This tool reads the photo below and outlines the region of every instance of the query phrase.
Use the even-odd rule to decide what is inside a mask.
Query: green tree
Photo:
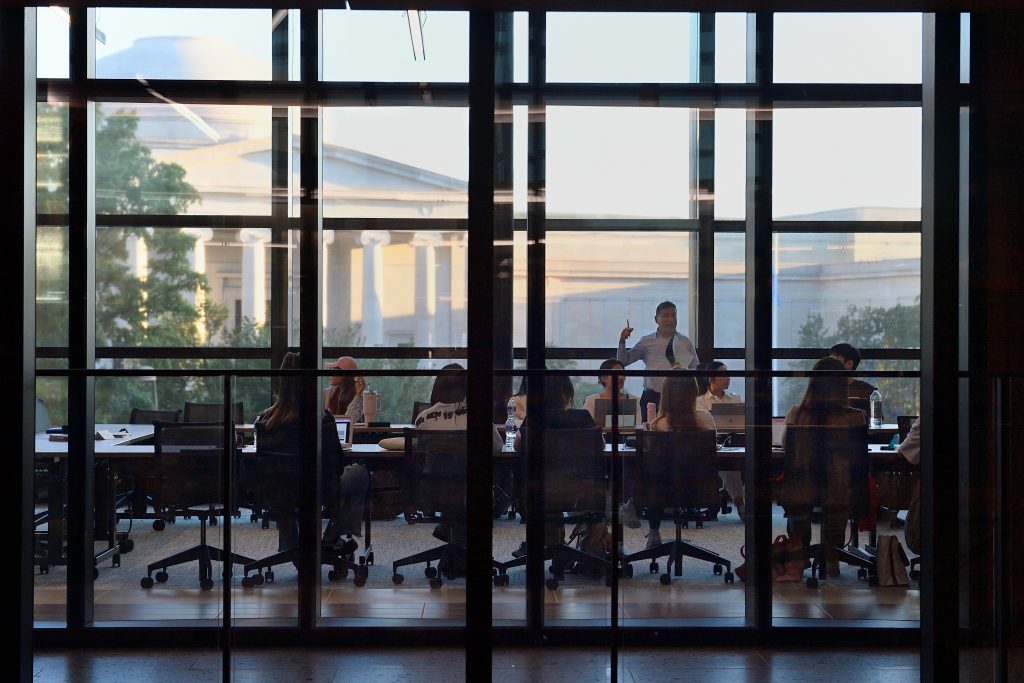
[[[858,348],[914,348],[920,346],[920,301],[919,296],[912,305],[899,304],[891,308],[849,305],[845,314],[836,321],[834,332],[829,330],[820,314],[810,312],[799,332],[799,346],[807,348],[828,348],[837,343],[846,342]],[[889,420],[900,414],[918,414],[920,402],[920,383],[916,379],[878,378],[872,381],[883,395],[883,411]],[[806,385],[805,379],[780,379],[780,405],[783,411],[800,400]],[[866,360],[861,363],[858,370],[902,370],[917,369],[920,364],[894,360]],[[791,369],[810,369],[814,362],[801,361],[790,363]]]

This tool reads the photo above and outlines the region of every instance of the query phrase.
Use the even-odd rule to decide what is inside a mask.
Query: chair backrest
[[[406,429],[404,433],[405,439],[405,477],[411,505],[417,509],[437,512],[447,519],[464,519],[466,514],[466,477],[467,455],[466,432],[462,430],[424,430]]]
[[[638,434],[637,447],[637,484],[636,491],[638,506],[653,508],[688,508],[711,509],[719,506],[721,481],[718,472],[716,434],[714,430],[688,430],[675,432],[663,432],[643,431]]]
[[[543,468],[546,512],[552,514],[564,512],[604,510],[610,467],[610,459],[604,455],[604,442],[600,427],[566,429],[552,428],[546,429],[543,435],[544,455]]]
[[[156,421],[171,423],[179,423],[181,420],[181,410],[151,410],[147,409],[133,408],[130,415],[129,424],[151,424]]]
[[[49,412],[43,400],[37,398],[35,401],[35,432],[40,433],[44,432],[52,426],[50,420]]]
[[[268,429],[263,419],[257,419],[255,426],[256,456],[245,461],[245,490],[253,495],[253,502],[272,510],[298,507],[300,499],[302,468],[302,424],[298,420]],[[338,447],[333,417],[325,414],[322,422],[321,471],[323,501],[326,505],[337,493],[341,452]]]
[[[183,422],[187,423],[206,422],[222,422],[224,407],[222,403],[201,403],[185,402]],[[232,408],[232,414],[235,424],[241,424],[244,422],[243,417],[243,406],[242,402],[235,402]]]
[[[785,436],[784,479],[779,500],[783,507],[798,505],[820,505],[833,509],[847,509],[855,516],[864,516],[869,503],[868,490],[868,441],[866,425],[851,426],[788,425]]]
[[[903,442],[908,436],[913,424],[919,417],[915,415],[899,415],[897,418],[897,424],[900,442]]]
[[[223,443],[224,428],[222,423],[171,423],[158,421],[154,423],[155,469],[161,479],[160,490],[161,502],[169,507],[184,507],[210,503],[215,504],[221,501],[221,459],[225,451]]]
[[[430,407],[432,404],[428,402],[414,401],[411,419],[410,418],[410,423],[414,425],[417,417],[424,410]]]

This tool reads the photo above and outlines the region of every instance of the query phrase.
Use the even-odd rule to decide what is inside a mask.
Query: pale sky
[[[602,216],[682,217],[687,215],[689,109],[549,107],[547,141],[548,213]],[[859,206],[913,208],[920,207],[920,109],[852,109],[775,112],[774,205],[776,217]],[[779,82],[921,82],[921,16],[891,13],[882,15],[818,14],[776,14],[774,75]],[[690,82],[691,14],[548,13],[547,79],[551,82]],[[465,82],[468,76],[468,13],[425,12],[423,31],[427,60],[413,59],[407,20],[403,11],[324,12],[324,76],[326,80],[432,82]],[[324,140],[462,179],[468,177],[466,108],[391,107],[327,111]],[[268,78],[270,57],[270,10],[165,10],[100,8],[97,23],[107,42],[96,46],[98,59],[128,48],[139,38],[158,36],[206,37],[226,42],[232,52],[251,61],[253,78]],[[720,109],[716,117],[716,217],[742,217],[744,172],[744,112]],[[720,14],[716,20],[716,78],[721,82],[743,81],[746,22],[743,14]],[[67,76],[67,23],[55,12],[39,9],[39,75]],[[522,82],[526,76],[526,13],[515,13],[515,78]],[[525,115],[519,115],[514,128],[517,181],[525,182]],[[217,64],[195,77],[217,78]],[[517,204],[526,206],[520,191]]]

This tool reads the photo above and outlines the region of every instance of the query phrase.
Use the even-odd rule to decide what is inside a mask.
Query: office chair
[[[410,418],[410,423],[415,427],[416,419],[421,412],[426,409],[430,407],[432,404],[428,402],[414,401],[411,419]]]
[[[847,545],[845,541],[845,527],[852,518],[853,538],[856,539],[856,519],[867,516],[869,505],[867,425],[848,426],[789,425],[786,430],[783,468],[784,478],[779,497],[780,504],[786,511],[795,536],[797,524],[810,519],[810,512],[816,505],[824,511],[821,532],[821,542],[809,546],[808,555],[811,562],[811,575],[806,581],[808,588],[816,588],[825,576],[827,563],[833,559],[858,567],[858,578],[867,579],[872,586],[877,582],[875,558],[869,551],[859,548],[854,541]]]
[[[688,557],[712,563],[715,576],[724,573],[725,583],[732,583],[734,579],[730,562],[716,553],[682,539],[682,529],[692,521],[699,530],[705,521],[717,519],[720,480],[718,472],[716,438],[714,430],[693,430],[680,432],[642,432],[638,434],[636,487],[634,501],[638,509],[648,509],[648,518],[653,510],[671,510],[671,518],[675,526],[675,540],[628,555],[623,560],[626,564],[649,559],[651,574],[659,571],[658,557],[667,557],[665,571],[660,577],[662,585],[670,585],[672,573],[677,577],[682,575],[682,557]],[[632,570],[627,568],[624,575],[631,576]]]
[[[182,422],[188,423],[201,422],[223,422],[224,407],[224,403],[195,403],[186,401],[184,405],[184,416]],[[235,402],[232,407],[232,418],[235,424],[243,424],[243,402]]]
[[[293,520],[300,503],[301,477],[301,456],[298,449],[302,439],[298,429],[291,429],[292,425],[285,427],[287,436],[273,440],[265,434],[262,422],[257,425],[257,451],[255,459],[246,463],[246,487],[260,506],[272,515],[285,515]],[[342,580],[352,570],[355,586],[365,586],[372,557],[369,541],[369,521],[364,509],[363,519],[367,529],[365,534],[366,544],[357,562],[352,551],[346,551],[332,544],[321,543],[321,564],[333,566],[328,575],[330,581]],[[300,548],[296,546],[279,551],[271,556],[245,564],[242,586],[248,589],[274,580],[273,566],[299,561]],[[328,483],[339,479],[338,462],[324,455],[323,464],[324,497],[337,494]],[[275,443],[285,447],[271,448],[264,444]]]
[[[604,455],[604,443],[600,427],[545,430],[543,439],[544,447],[543,468],[544,484],[545,524],[559,526],[570,524],[592,524],[603,520],[608,482],[610,459]],[[570,546],[568,542],[546,546],[544,560],[551,563],[548,570],[551,575],[544,583],[549,590],[556,590],[568,570],[574,566],[593,575],[606,574],[606,582],[610,582],[611,563],[604,558]],[[493,578],[495,586],[508,585],[507,572],[509,568],[526,565],[526,554],[509,561],[496,564],[499,574]]]
[[[163,583],[168,579],[167,568],[198,560],[200,588],[205,591],[213,587],[212,561],[224,562],[228,558],[224,551],[207,543],[206,533],[207,519],[223,514],[227,501],[221,500],[221,457],[237,457],[234,447],[225,448],[223,442],[223,425],[216,423],[169,423],[157,421],[154,425],[154,443],[155,447],[154,470],[160,479],[161,491],[168,511],[195,516],[200,520],[200,541],[198,545],[147,565],[147,575],[141,579],[141,588],[148,589],[154,585],[154,573],[156,582]],[[254,560],[236,553],[230,553],[230,562],[245,565]]]
[[[130,483],[130,488],[118,496],[117,509],[128,506],[128,513],[118,513],[119,519],[129,518],[138,519],[152,519],[153,530],[160,531],[164,529],[167,521],[173,522],[173,516],[169,521],[157,503],[159,496],[158,488],[159,480],[149,475],[148,468],[140,470],[128,466],[122,468],[122,472]],[[157,421],[172,423],[181,422],[181,410],[154,410],[138,408],[132,408],[128,423],[132,425],[151,424]],[[148,512],[149,506],[153,507],[153,513]]]

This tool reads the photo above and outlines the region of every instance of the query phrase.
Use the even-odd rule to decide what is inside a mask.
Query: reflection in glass
[[[47,8],[39,8],[37,15],[37,48],[36,53],[38,78],[69,78],[70,13],[67,8],[54,5]]]
[[[722,83],[739,83],[746,82],[746,43],[747,15],[743,13],[715,13],[715,82]]]
[[[839,83],[921,83],[922,15],[909,13],[779,13],[774,15],[774,78],[776,82]]]
[[[622,218],[689,218],[692,213],[690,197],[690,139],[689,130],[691,109],[675,108],[558,107],[553,106],[546,109],[546,209],[548,218],[579,217]]]
[[[773,112],[773,219],[780,220],[881,220],[915,221],[920,219],[921,193],[921,110],[917,108],[857,109],[780,109]]]
[[[220,228],[97,228],[96,273],[96,346],[229,346],[242,347],[269,346],[270,230],[255,228],[232,229]]]
[[[96,76],[100,78],[131,79],[269,80],[271,75],[271,11],[258,9],[200,9],[100,8],[97,12]]]
[[[36,238],[36,346],[67,346],[69,337],[69,309],[68,230],[67,226],[38,226]]]
[[[720,109],[714,111],[715,134],[714,159],[714,217],[718,220],[744,220],[746,209],[746,135],[747,113],[744,109]]]
[[[324,10],[323,15],[324,55],[323,60],[323,79],[327,81],[367,81],[424,83],[431,82],[467,82],[469,70],[469,13],[463,12],[401,10],[376,11],[356,10]]]
[[[777,233],[774,238],[773,285],[773,324],[774,346],[826,348],[840,340],[862,348],[913,348],[920,345],[921,252],[919,234],[791,234]]]
[[[745,344],[745,235],[741,233],[717,233],[715,238],[714,287],[714,346],[719,347],[741,347]]]
[[[64,518],[61,512],[67,504],[66,475],[66,459],[38,458],[34,461],[33,482],[33,619],[36,626],[66,626],[67,610],[66,535]],[[37,440],[46,439],[45,431],[51,427],[67,424],[67,403],[68,383],[65,377],[37,377],[35,389],[35,430]],[[39,358],[38,367],[66,367],[66,361]]]
[[[691,13],[624,13],[548,12],[546,29],[547,40],[546,57],[547,81],[552,82],[619,83],[637,82],[650,83],[660,82],[669,83],[691,82]]]
[[[465,218],[467,214],[468,168],[468,108],[392,107],[368,108],[330,108],[324,110],[324,216],[336,217]]]

